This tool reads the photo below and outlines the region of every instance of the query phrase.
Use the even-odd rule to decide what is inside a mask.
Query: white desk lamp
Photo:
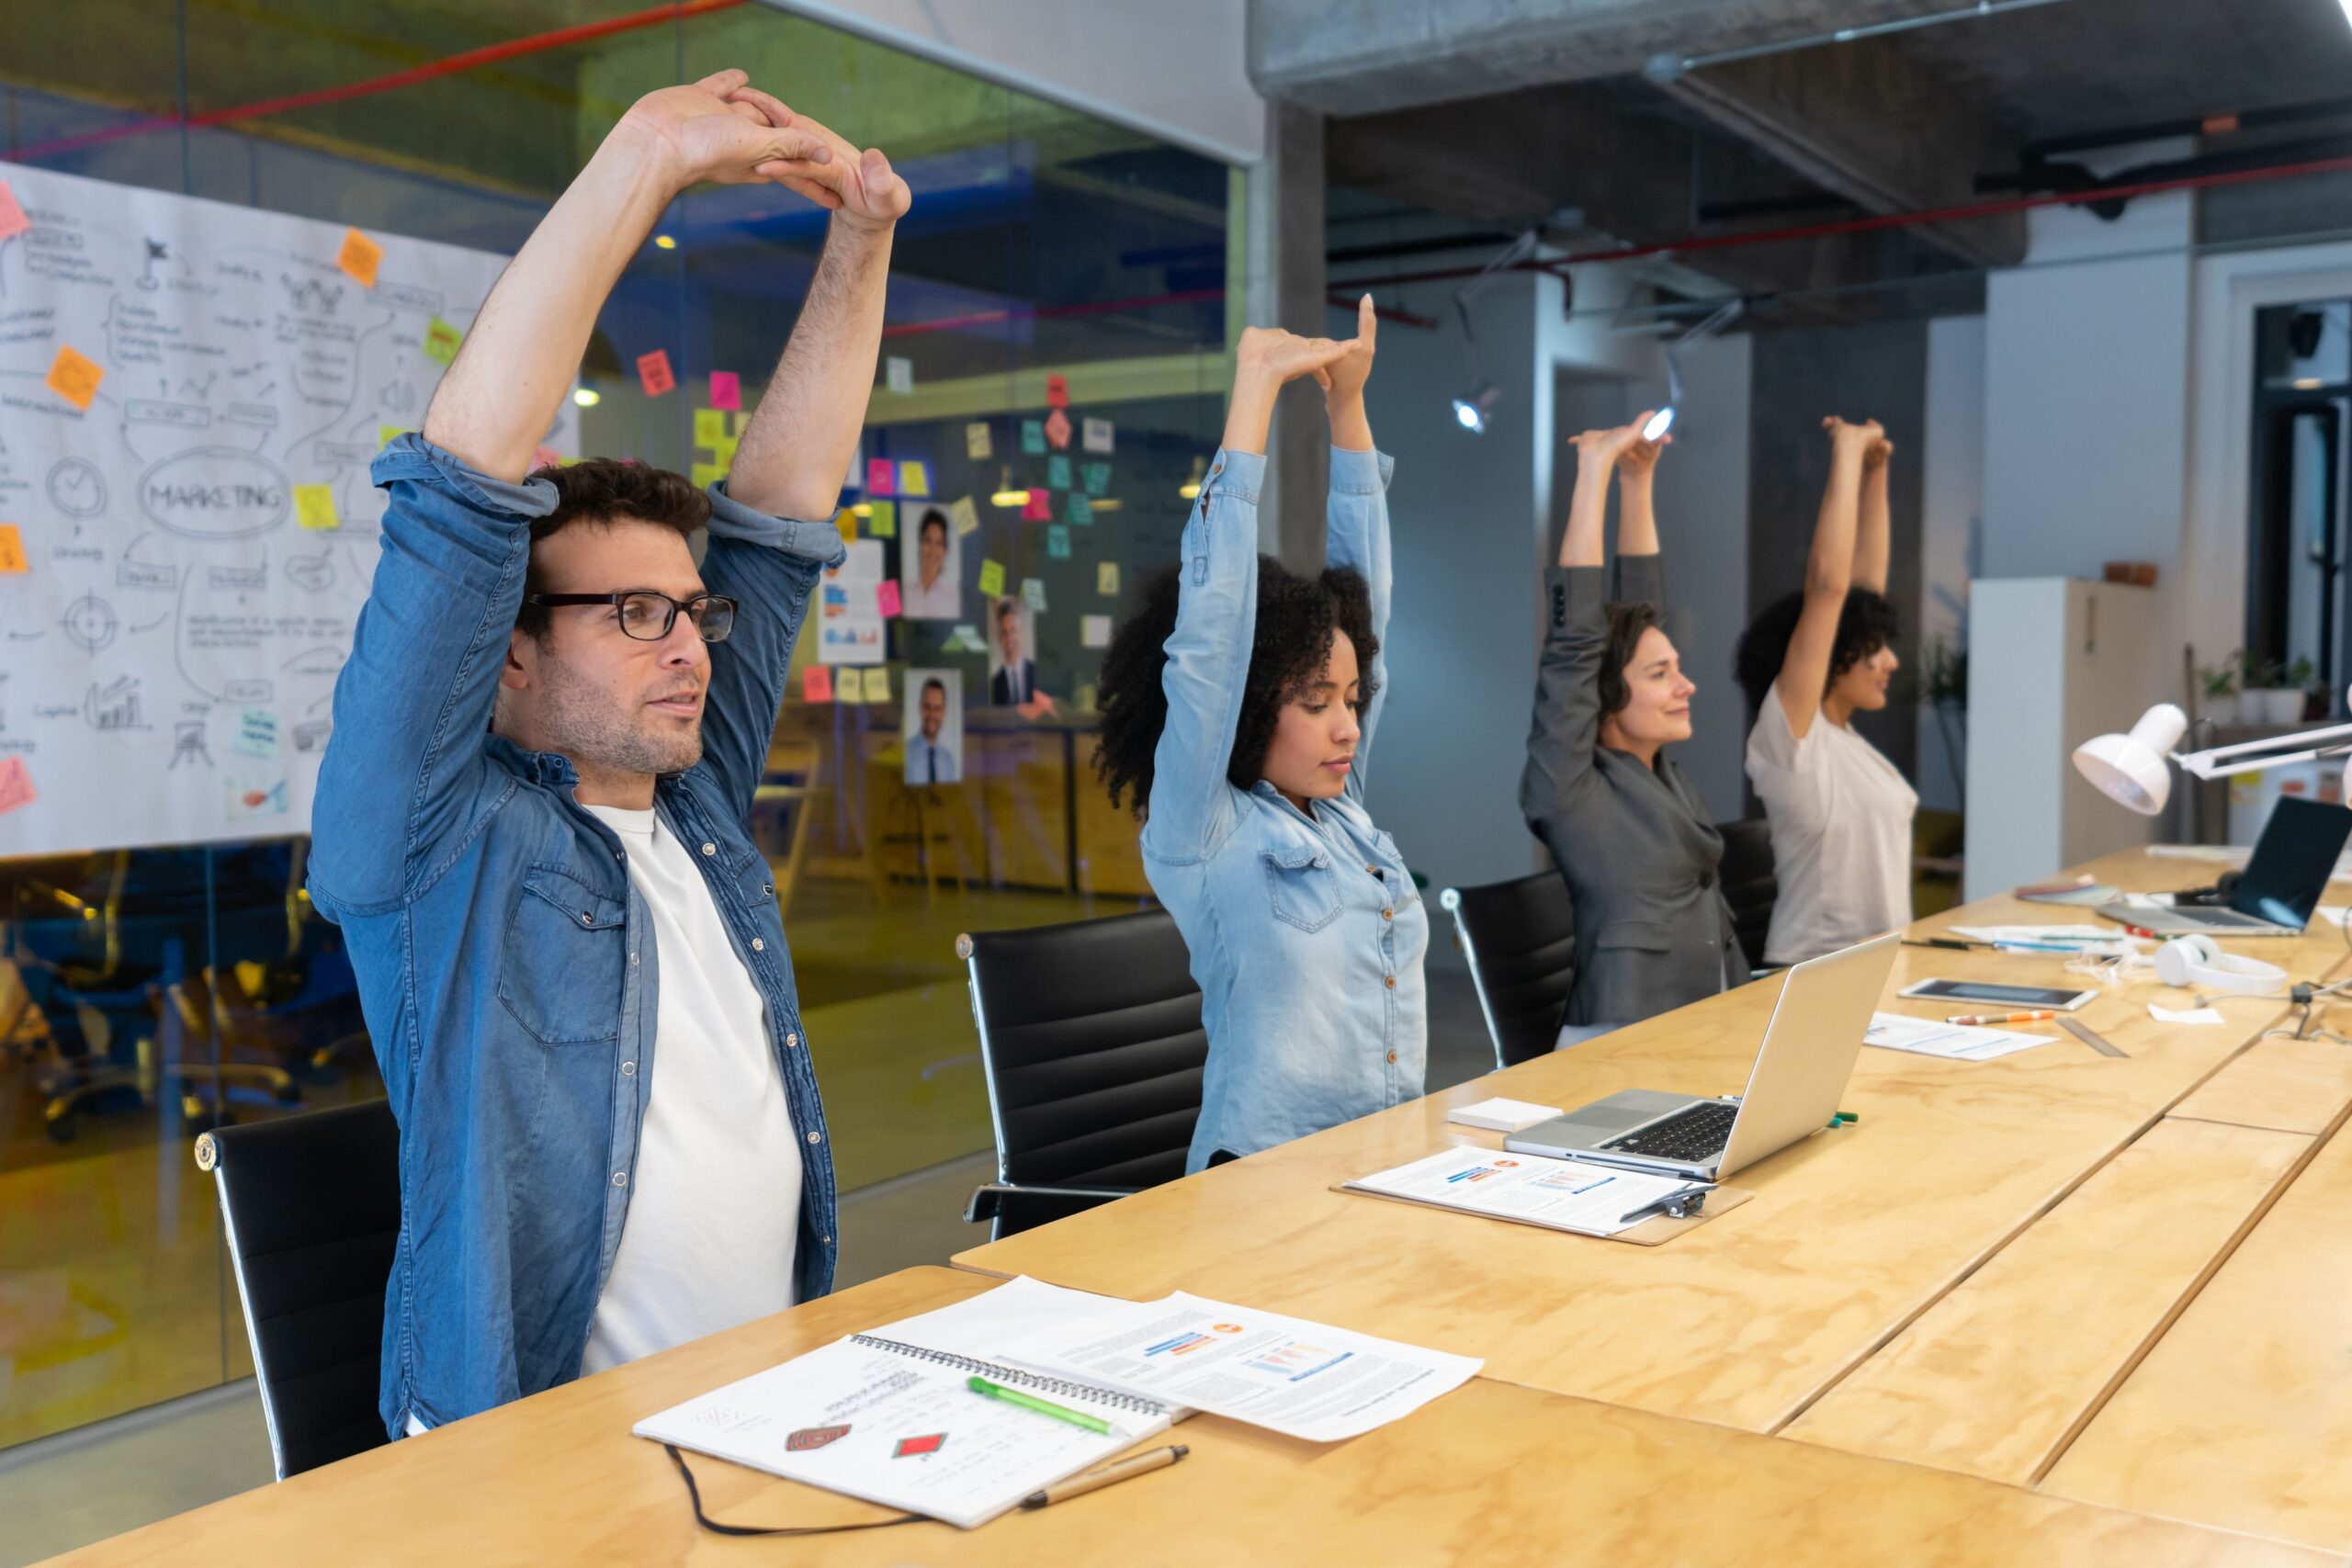
[[[2167,802],[2170,785],[2166,758],[2192,775],[2207,780],[2352,753],[2352,723],[2186,753],[2173,750],[2189,726],[2182,708],[2168,703],[2151,707],[2128,734],[2104,734],[2082,744],[2073,754],[2076,769],[2103,794],[2136,812],[2154,817]]]

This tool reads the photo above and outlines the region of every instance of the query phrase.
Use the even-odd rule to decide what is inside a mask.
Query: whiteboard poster
[[[0,541],[20,545],[0,577],[0,856],[135,845],[274,837],[308,832],[318,766],[332,724],[332,692],[378,558],[385,496],[368,482],[368,463],[388,438],[418,426],[439,376],[505,262],[504,256],[0,163],[0,172],[31,226],[0,240]],[[547,443],[560,454],[577,452],[570,406]]]
[[[876,594],[884,579],[882,545],[877,539],[863,538],[848,542],[842,564],[824,570],[820,586],[818,659],[822,664],[871,665],[886,661],[886,621]]]

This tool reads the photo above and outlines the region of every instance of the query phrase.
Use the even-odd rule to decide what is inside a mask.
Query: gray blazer
[[[1521,810],[1570,886],[1575,910],[1576,977],[1563,1021],[1571,1025],[1635,1021],[1719,992],[1748,970],[1716,874],[1724,846],[1697,792],[1662,751],[1655,769],[1598,742],[1601,716],[1599,685],[1607,642],[1604,567],[1552,568],[1545,573],[1547,623],[1521,796]],[[1664,606],[1663,576],[1657,555],[1619,558],[1621,598]]]

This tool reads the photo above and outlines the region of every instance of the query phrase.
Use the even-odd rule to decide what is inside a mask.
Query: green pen
[[[969,1376],[967,1386],[971,1392],[994,1399],[1101,1434],[1109,1435],[1114,1430],[1108,1422],[1100,1417],[1056,1404],[992,1382],[980,1376]]]

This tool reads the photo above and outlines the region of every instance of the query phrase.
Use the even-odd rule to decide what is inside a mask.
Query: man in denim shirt
[[[398,438],[376,460],[373,478],[390,492],[379,565],[334,697],[335,729],[318,783],[311,888],[320,909],[345,929],[387,1091],[401,1129],[402,1224],[386,1306],[379,1412],[393,1436],[414,1432],[827,1291],[834,1264],[835,1191],[824,1123],[769,872],[742,825],[763,766],[799,624],[820,572],[843,549],[828,518],[856,445],[877,349],[891,238],[909,193],[878,152],[861,153],[729,72],[639,99],[547,216],[491,294],[415,434]],[[835,213],[800,319],[723,483],[708,493],[643,465],[596,462],[528,474],[610,288],[673,197],[701,180],[784,183]],[[711,543],[698,572],[687,537],[707,519]]]

